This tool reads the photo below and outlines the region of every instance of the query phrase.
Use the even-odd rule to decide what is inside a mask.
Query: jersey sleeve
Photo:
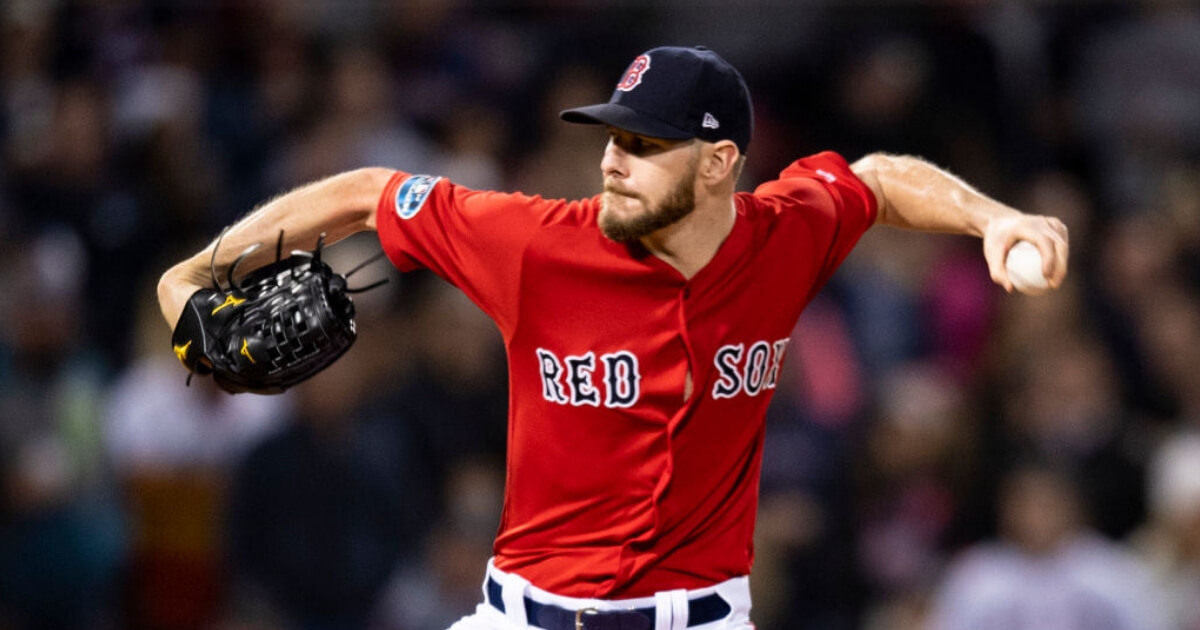
[[[771,205],[781,208],[791,208],[800,213],[810,229],[806,231],[814,241],[807,244],[819,259],[816,263],[819,267],[817,287],[823,286],[846,258],[862,236],[876,221],[877,203],[874,193],[851,169],[844,157],[834,152],[827,151],[795,161],[782,171],[778,179],[763,183],[754,192],[755,197],[771,201]]]
[[[519,280],[523,253],[539,222],[542,206],[550,203],[537,198],[516,194],[473,190],[457,185],[442,177],[396,172],[385,188],[377,206],[376,225],[383,250],[394,265],[402,271],[427,268],[460,289],[494,320],[506,334],[516,312]]]

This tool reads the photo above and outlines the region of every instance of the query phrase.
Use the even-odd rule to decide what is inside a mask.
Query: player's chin
[[[639,214],[623,215],[618,211],[608,208],[603,208],[598,219],[599,228],[604,235],[611,240],[622,243],[634,242],[647,234],[647,230],[640,219],[645,215]]]
[[[635,241],[639,239],[641,235],[630,227],[628,223],[612,220],[605,220],[607,217],[601,216],[599,223],[599,228],[604,236],[613,241],[621,243],[627,243]]]
[[[603,196],[601,209],[598,219],[601,230],[611,239],[621,241],[632,240],[638,238],[630,233],[633,227],[639,223],[639,219],[647,212],[640,199],[615,193],[606,192]]]

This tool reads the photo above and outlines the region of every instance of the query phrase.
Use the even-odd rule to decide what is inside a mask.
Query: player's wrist
[[[178,266],[171,268],[161,276],[157,286],[157,293],[160,309],[164,318],[169,326],[174,327],[178,321],[188,301],[195,292],[204,287],[186,279],[190,277]]]
[[[1023,213],[1013,208],[981,196],[973,205],[972,211],[967,213],[968,227],[970,232],[980,238],[987,238],[988,234],[1004,233],[1012,230],[1012,227],[1024,217]]]

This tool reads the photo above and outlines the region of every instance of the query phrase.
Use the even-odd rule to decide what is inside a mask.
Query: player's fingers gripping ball
[[[1018,241],[1009,251],[1006,257],[1005,264],[1009,279],[1015,289],[1022,293],[1030,295],[1038,295],[1046,292],[1050,288],[1049,283],[1043,272],[1043,260],[1039,250],[1033,243],[1026,241]]]
[[[315,375],[344,354],[356,340],[355,309],[349,294],[366,290],[378,284],[355,290],[347,289],[346,278],[321,261],[322,237],[313,252],[296,252],[282,259],[277,246],[276,261],[235,282],[234,273],[239,263],[258,246],[246,250],[228,271],[228,289],[222,288],[213,272],[213,288],[198,289],[189,299],[172,335],[172,345],[176,355],[192,375],[211,375],[219,386],[232,393],[249,392],[274,395]]]

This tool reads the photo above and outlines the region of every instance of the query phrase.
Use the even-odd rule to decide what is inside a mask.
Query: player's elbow
[[[897,155],[878,152],[866,155],[851,165],[851,169],[874,193],[877,204],[876,224],[890,225],[896,227],[910,227],[908,221],[897,211],[896,204],[908,195],[907,191],[914,186],[921,187],[915,182],[921,178],[925,162],[920,158],[908,155]]]
[[[396,171],[392,169],[381,167],[362,167],[348,172],[348,175],[353,178],[361,185],[371,189],[380,190],[385,186]]]
[[[891,156],[885,153],[875,152],[863,156],[851,164],[851,169],[857,174],[865,172],[877,171]]]
[[[851,170],[861,178],[875,181],[885,184],[892,179],[904,177],[906,172],[912,167],[914,160],[911,156],[897,155],[879,152],[868,154],[851,164]]]
[[[391,178],[395,175],[396,170],[380,167],[363,167],[337,175],[337,193],[342,209],[352,214],[354,226],[351,231],[375,228],[375,212],[382,194]]]
[[[396,172],[395,170],[381,167],[362,167],[343,174],[347,184],[353,188],[358,197],[370,200],[373,206],[390,180]]]
[[[871,191],[875,198],[877,210],[876,223],[887,223],[888,206],[886,192],[883,183],[887,173],[894,167],[893,156],[882,153],[871,153],[859,159],[850,165],[852,171]]]

